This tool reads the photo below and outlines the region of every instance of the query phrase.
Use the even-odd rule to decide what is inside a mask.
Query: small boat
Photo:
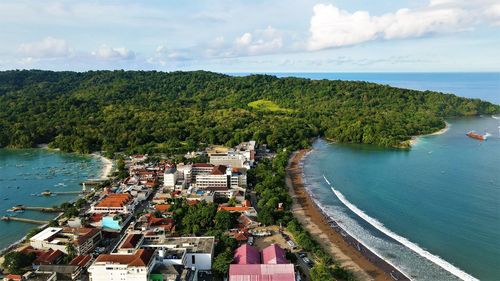
[[[487,140],[487,138],[491,135],[487,133],[483,135],[478,134],[473,131],[471,131],[466,134],[466,135],[471,138],[477,139],[478,140],[483,141]]]

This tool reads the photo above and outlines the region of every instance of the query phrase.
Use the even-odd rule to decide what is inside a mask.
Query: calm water
[[[468,277],[461,270],[481,280],[499,280],[500,276],[500,140],[498,130],[500,120],[486,117],[449,120],[451,127],[445,134],[420,138],[411,151],[388,150],[366,145],[348,145],[330,144],[319,140],[314,146],[314,150],[306,159],[304,171],[307,184],[324,208],[334,217],[341,220],[341,224],[352,234],[405,272],[419,280],[438,280],[455,279],[443,267],[453,271],[464,278]],[[472,129],[479,132],[488,131],[494,134],[488,141],[482,142],[465,137],[465,133]],[[324,175],[330,183],[345,200],[340,201],[326,181]],[[426,249],[432,262],[416,253]],[[410,241],[402,241],[406,248],[388,237],[397,239],[406,238]],[[407,247],[419,247],[412,251]],[[441,263],[441,268],[433,262]]]
[[[500,73],[266,73],[280,77],[290,77],[290,76],[314,79],[335,79],[357,81],[365,81],[383,84],[387,84],[392,86],[420,90],[431,90],[440,92],[451,93],[459,96],[473,98],[478,98],[498,104],[500,104]],[[246,75],[239,72],[237,75]]]
[[[81,189],[80,182],[88,178],[94,178],[98,176],[102,165],[101,161],[96,157],[74,155],[41,149],[25,149],[21,150],[7,149],[0,149],[0,217],[10,213],[6,210],[18,204],[23,204],[27,206],[39,206],[48,207],[75,199],[76,195],[60,195],[48,197],[42,196],[35,196],[31,194],[39,194],[45,190],[58,191],[76,191]],[[8,222],[0,221],[0,250],[23,237],[29,230],[37,226],[19,222]],[[27,211],[23,213],[16,213],[15,216],[34,219],[47,220],[54,218],[56,214],[49,214],[31,211]]]

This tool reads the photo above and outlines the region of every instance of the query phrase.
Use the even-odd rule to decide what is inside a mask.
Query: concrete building
[[[230,153],[218,153],[216,154],[211,154],[210,157],[210,164],[215,165],[222,165],[229,166],[237,168],[246,168],[250,166],[246,163],[246,157],[240,154]]]
[[[140,249],[131,254],[102,254],[98,256],[92,265],[88,269],[90,281],[149,281],[149,276],[155,264],[156,251],[152,249]]]
[[[175,167],[171,167],[171,168],[165,170],[163,177],[164,182],[163,186],[167,188],[174,188],[177,182],[179,174],[178,175],[177,171]]]
[[[214,252],[215,237],[166,237],[162,235],[154,235],[152,236],[145,236],[141,246],[141,248],[148,249],[154,249],[158,250],[158,261],[166,265],[182,265],[188,268],[194,268],[201,271],[211,271]]]
[[[67,253],[66,245],[70,244],[74,247],[78,255],[83,255],[92,251],[102,239],[102,235],[101,230],[94,228],[71,228],[49,227],[30,238],[30,244],[33,248],[46,250],[50,249],[57,250]]]

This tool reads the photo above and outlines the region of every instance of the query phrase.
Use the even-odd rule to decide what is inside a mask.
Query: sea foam
[[[348,201],[343,194],[334,188],[325,176],[323,176],[326,182],[330,187],[333,192],[342,203],[349,209],[365,221],[389,237],[400,243],[409,249],[444,269],[455,276],[463,280],[478,280],[478,279],[465,272],[453,265],[436,255],[432,254],[406,238],[399,235],[395,233],[386,227],[379,221],[371,217],[361,210],[355,205]],[[372,251],[374,250],[368,248]]]

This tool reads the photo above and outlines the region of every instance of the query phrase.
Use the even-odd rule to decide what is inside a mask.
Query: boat
[[[487,138],[491,135],[487,133],[483,135],[478,134],[473,131],[471,131],[466,134],[466,135],[471,138],[472,138],[482,141],[487,140]]]

